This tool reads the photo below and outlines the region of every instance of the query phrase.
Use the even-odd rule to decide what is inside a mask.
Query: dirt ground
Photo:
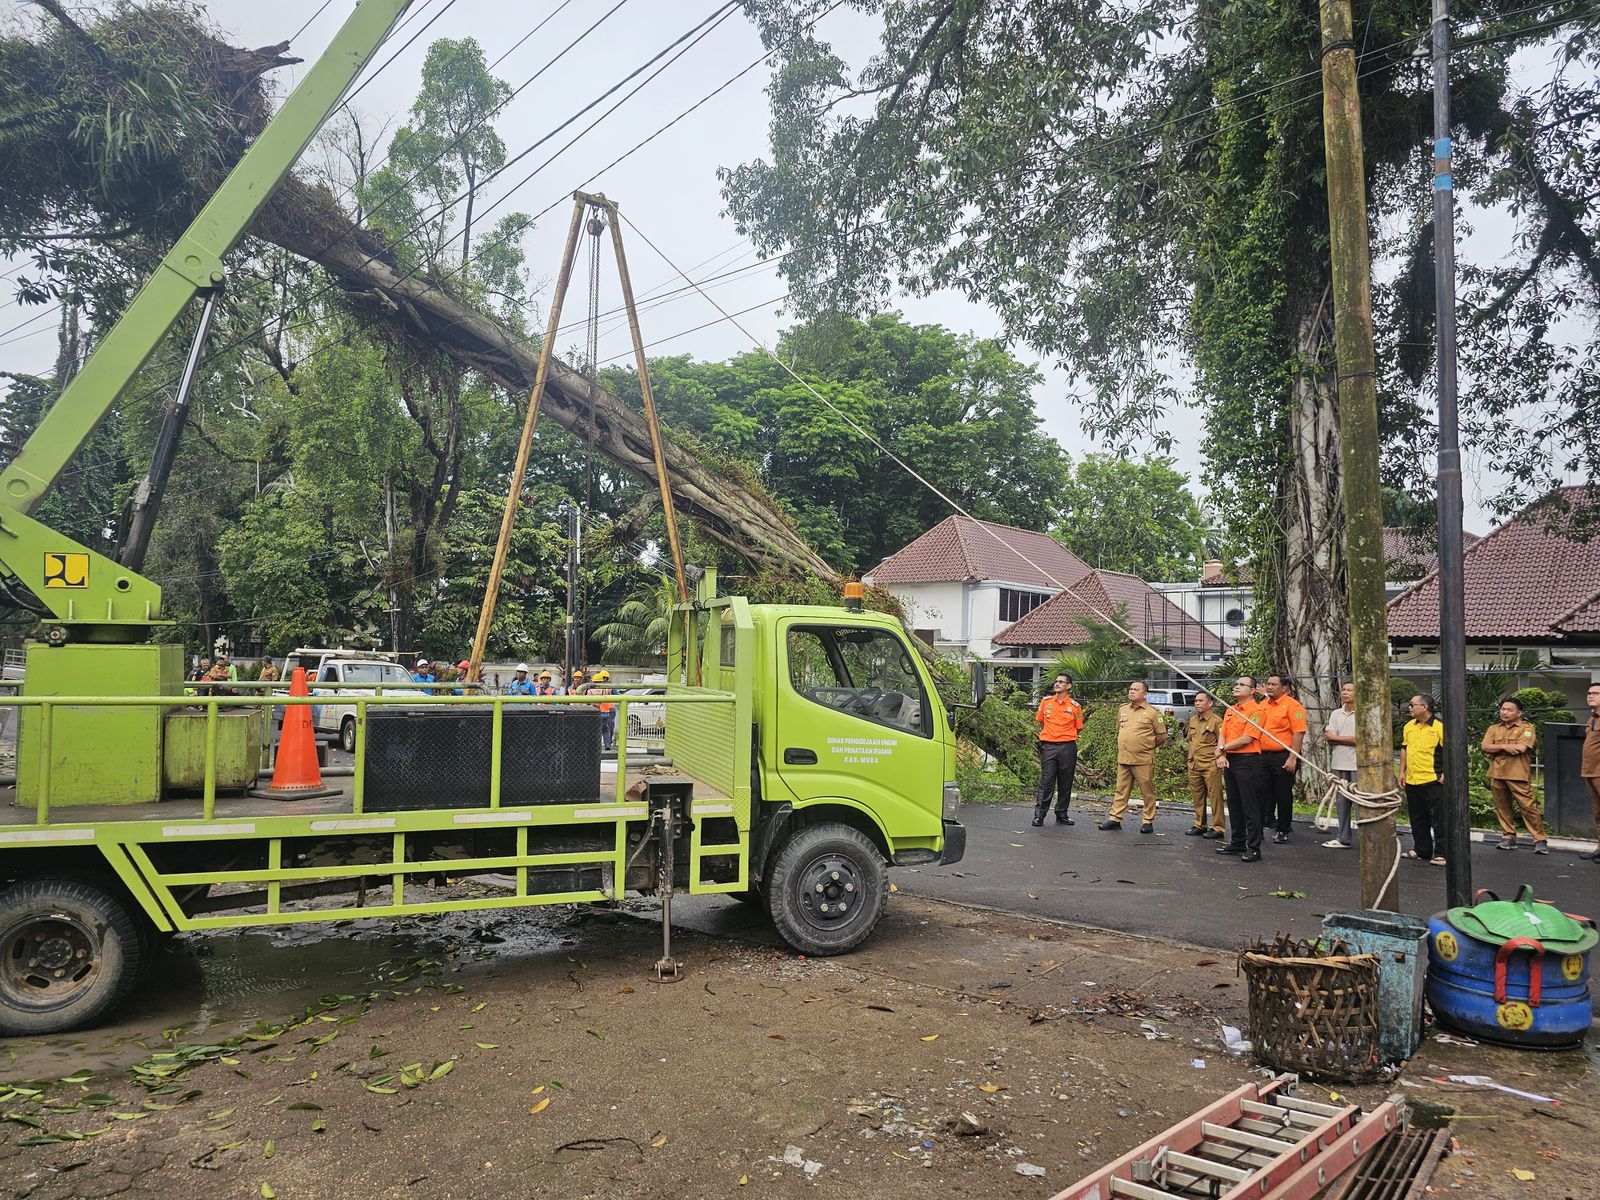
[[[173,1005],[150,1004],[117,1026],[73,1039],[11,1044],[0,1070],[0,1194],[18,1197],[447,1197],[922,1196],[1047,1197],[1262,1070],[1222,1049],[1220,1024],[1244,1025],[1245,991],[1228,954],[898,896],[870,946],[842,960],[808,960],[777,950],[730,904],[675,943],[685,978],[666,986],[649,981],[659,935],[636,915],[581,909],[439,918],[419,944],[377,962],[358,922],[329,939],[291,941],[268,958],[289,979],[303,956],[326,965],[330,945],[355,965],[337,977],[338,992],[290,1017],[286,993],[261,985],[262,1024],[167,1025]],[[1531,1055],[1428,1043],[1401,1081],[1340,1093],[1370,1104],[1391,1091],[1456,1107],[1464,1154],[1445,1163],[1435,1192],[1482,1197],[1600,1197],[1600,1108],[1593,1055]],[[185,1013],[203,1014],[206,980],[229,955],[233,935],[182,940],[166,965]],[[1469,1071],[1562,1100],[1554,1106],[1430,1079]]]

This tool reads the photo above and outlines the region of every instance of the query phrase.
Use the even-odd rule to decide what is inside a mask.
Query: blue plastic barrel
[[[1517,938],[1499,946],[1480,940],[1454,927],[1441,912],[1428,922],[1429,957],[1428,1002],[1440,1024],[1478,1039],[1524,1048],[1568,1048],[1581,1044],[1590,1027],[1589,953],[1567,954],[1549,953],[1534,939]]]

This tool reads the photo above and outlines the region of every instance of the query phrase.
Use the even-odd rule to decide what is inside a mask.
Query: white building
[[[1059,650],[1088,641],[1089,635],[1080,618],[1094,619],[1124,606],[1132,634],[1165,650],[1186,669],[1217,660],[1223,652],[1223,642],[1142,580],[1124,573],[1094,569],[1046,534],[952,515],[891,556],[863,578],[889,591],[905,606],[909,622],[918,635],[943,653],[969,657],[1007,671],[1018,683],[1032,684],[1036,670],[1050,662]]]

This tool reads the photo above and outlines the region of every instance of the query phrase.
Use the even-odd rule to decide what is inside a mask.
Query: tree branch
[[[110,57],[94,38],[67,13],[59,0],[30,0],[44,10],[60,24],[73,39],[81,44],[101,67],[109,67],[111,63]]]

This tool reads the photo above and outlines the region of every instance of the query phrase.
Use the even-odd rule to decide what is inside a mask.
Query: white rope
[[[957,502],[887,447],[872,433],[826,397],[715,300],[621,211],[617,213],[660,259],[807,392],[877,450],[943,501],[951,510],[969,520],[1055,586],[1081,603],[1096,619],[1114,629],[1179,678],[1221,701],[1223,708],[1248,721],[1248,716],[1220,697],[1087,598],[1055,577],[1052,572],[1006,541],[985,522],[978,520]],[[1252,723],[1259,733],[1330,784],[1329,793],[1344,791],[1354,804],[1375,813],[1359,820],[1359,825],[1379,821],[1396,814],[1403,799],[1398,788],[1387,793],[1364,793],[1339,779],[1331,771],[1305,759],[1274,733]],[[1397,834],[1395,860],[1379,897],[1387,890],[1398,869],[1401,848]]]
[[[1314,827],[1325,832],[1337,821],[1337,801],[1342,797],[1354,808],[1370,815],[1353,815],[1351,823],[1358,827],[1396,818],[1404,800],[1403,791],[1398,785],[1388,792],[1367,792],[1340,778],[1332,776],[1319,801],[1313,821]],[[1402,845],[1397,831],[1394,840],[1394,855],[1388,874],[1375,895],[1378,900],[1387,893],[1397,874],[1402,855]]]

